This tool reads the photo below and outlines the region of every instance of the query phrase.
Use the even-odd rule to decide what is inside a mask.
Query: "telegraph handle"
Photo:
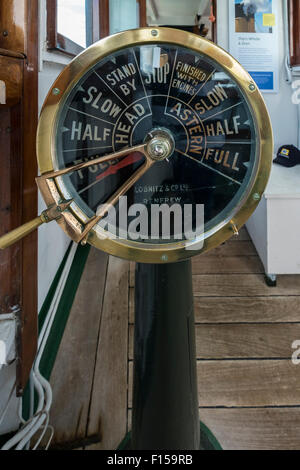
[[[3,250],[7,248],[20,240],[25,237],[38,228],[42,224],[51,222],[53,220],[58,220],[62,216],[62,212],[69,208],[73,200],[64,201],[58,205],[54,204],[49,207],[44,211],[38,217],[34,219],[11,231],[0,238],[0,249]]]
[[[36,179],[43,182],[49,179],[68,174],[99,163],[120,158],[132,152],[140,152],[146,157],[143,165],[120,187],[106,203],[114,205],[123,194],[127,192],[130,188],[154,163],[157,158],[155,153],[158,147],[161,151],[162,145],[166,145],[167,152],[170,153],[171,149],[171,144],[164,138],[158,139],[154,137],[147,144],[142,144],[127,148],[102,157],[65,168],[61,170],[50,172],[41,176]],[[74,200],[72,199],[68,201],[64,201],[58,205],[54,204],[44,211],[40,216],[8,233],[0,238],[0,250],[7,248],[26,236],[43,224],[60,218],[65,210],[66,210]],[[85,228],[79,240],[84,244],[86,243],[88,234],[100,219],[104,216],[105,210],[90,219]]]
[[[43,221],[42,215],[38,217],[13,230],[0,238],[0,249],[3,250],[7,248],[20,240],[29,234],[36,229],[41,225],[45,222]]]
[[[28,235],[44,223],[59,219],[61,216],[63,211],[67,209],[73,200],[65,201],[59,205],[52,205],[39,216],[31,221],[11,231],[0,238],[0,250],[4,250]],[[37,180],[45,180],[73,172],[87,167],[99,162],[107,161],[121,157],[133,151],[139,151],[145,155],[146,155],[144,144],[129,148],[127,148],[104,157],[91,161],[86,162],[67,168],[40,176]],[[97,222],[97,218],[95,217],[91,224]],[[93,227],[90,224],[89,230]]]

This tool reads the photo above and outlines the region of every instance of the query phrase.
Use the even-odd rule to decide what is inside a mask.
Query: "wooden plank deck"
[[[85,439],[89,408],[90,398],[93,387],[94,364],[96,355],[101,317],[101,311],[98,306],[102,304],[106,285],[106,275],[108,259],[106,255],[99,251],[91,250],[75,299],[59,350],[50,381],[53,389],[53,402],[50,414],[50,420],[55,428],[53,445],[64,445],[71,446],[75,443]],[[87,292],[93,292],[93,295],[89,296],[89,309],[88,316],[86,311]]]
[[[128,315],[129,263],[106,255],[96,249],[92,249],[89,256],[71,312],[51,378],[54,397],[50,420],[55,429],[53,448],[82,448],[86,446],[98,449],[113,449],[121,442],[127,430],[127,401]]]
[[[291,346],[295,338],[300,338],[300,324],[292,324],[280,323],[272,324],[268,323],[256,324],[196,324],[196,355],[199,360],[247,359],[251,360],[260,359],[285,359],[290,360],[291,354]],[[134,325],[129,325],[129,359],[133,360],[133,345]]]
[[[300,367],[292,364],[292,342],[300,338],[300,276],[279,276],[277,287],[270,288],[265,283],[262,265],[244,228],[238,237],[212,251],[193,260],[193,274],[200,415],[202,420],[214,433],[224,449],[300,449]],[[91,449],[114,449],[131,425],[132,370],[134,319],[134,264],[111,258],[92,250],[72,311],[51,379],[54,391],[54,402],[50,420],[56,430],[54,444]],[[92,307],[83,313],[85,303]]]
[[[201,419],[211,430],[225,449],[300,449],[300,444],[300,399],[300,366],[293,365],[291,360],[293,340],[300,339],[300,276],[279,276],[277,287],[271,288],[265,284],[263,266],[245,229],[236,237],[212,251],[193,259],[193,276],[196,331],[196,338],[199,408]],[[134,264],[131,264],[129,303],[129,388],[131,391],[134,322]],[[131,418],[131,392],[128,397],[129,423]]]

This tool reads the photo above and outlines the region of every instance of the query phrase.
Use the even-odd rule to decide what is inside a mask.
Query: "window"
[[[86,48],[89,44],[87,33],[90,29],[88,24],[90,20],[88,12],[89,7],[88,2],[80,0],[57,0],[57,33],[68,38],[83,48]]]
[[[47,0],[47,44],[48,50],[56,50],[74,56],[78,54],[91,44],[100,39],[100,19],[107,2],[102,0]],[[108,8],[104,15],[108,14]]]

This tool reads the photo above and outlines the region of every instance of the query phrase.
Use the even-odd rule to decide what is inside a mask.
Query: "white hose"
[[[43,426],[44,430],[34,447],[36,449],[48,428],[49,414],[52,402],[52,390],[50,384],[41,374],[39,370],[40,361],[44,351],[55,317],[57,310],[69,273],[77,248],[77,244],[73,243],[67,260],[62,273],[59,284],[52,301],[41,331],[39,335],[38,346],[38,353],[36,357],[32,374],[33,382],[39,398],[36,412],[23,426],[14,437],[10,439],[2,448],[2,450],[8,450],[16,446],[16,450],[21,450],[26,446],[36,432]],[[53,427],[51,433],[47,447],[48,449],[53,436]],[[46,421],[45,426],[43,423]]]

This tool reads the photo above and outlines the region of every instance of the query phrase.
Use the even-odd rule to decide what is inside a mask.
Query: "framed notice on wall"
[[[246,68],[262,92],[269,93],[277,93],[279,90],[279,36],[278,32],[279,6],[279,0],[229,0],[229,41],[230,53]]]

